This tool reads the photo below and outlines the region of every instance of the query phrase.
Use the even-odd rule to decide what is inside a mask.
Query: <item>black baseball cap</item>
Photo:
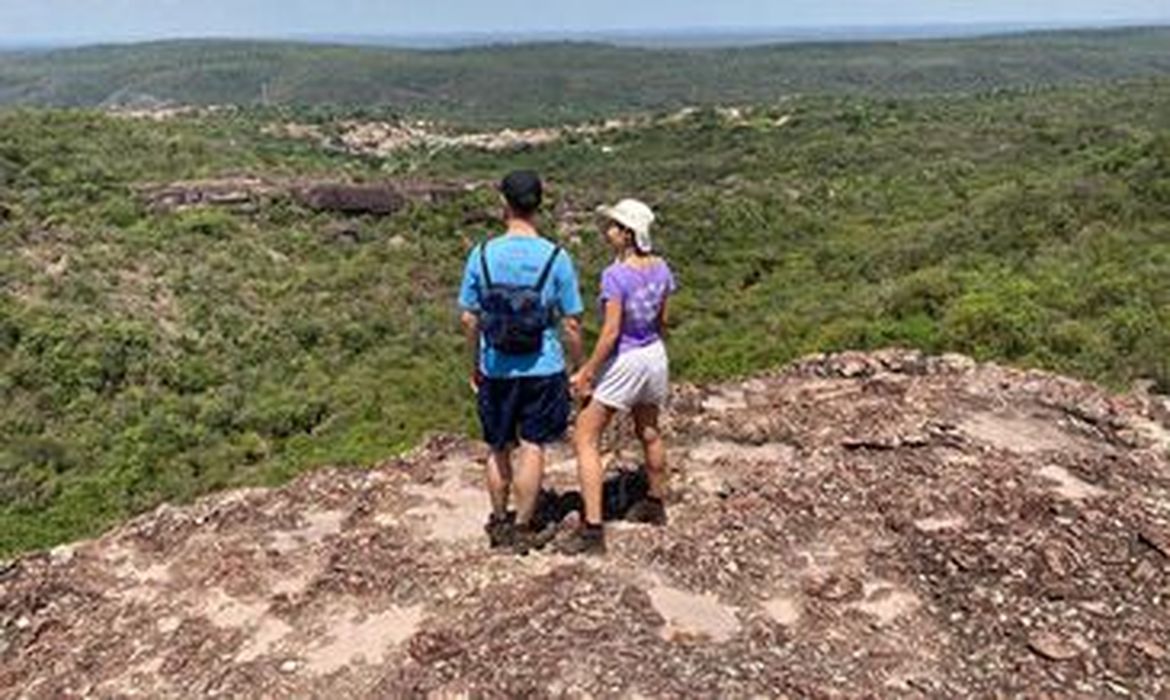
[[[540,178],[535,172],[528,170],[517,170],[508,174],[501,182],[499,188],[510,207],[519,213],[528,214],[535,212],[541,206],[543,190]]]

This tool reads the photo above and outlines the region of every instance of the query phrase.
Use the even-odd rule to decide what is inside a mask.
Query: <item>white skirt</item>
[[[648,346],[627,350],[610,359],[602,369],[595,382],[593,398],[603,404],[620,411],[627,411],[638,405],[665,405],[669,395],[669,362],[664,343],[659,341]]]

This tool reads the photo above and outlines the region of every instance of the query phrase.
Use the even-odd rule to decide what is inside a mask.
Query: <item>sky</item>
[[[0,0],[0,41],[8,43],[61,39],[117,40],[207,36],[258,37],[301,35],[392,35],[470,33],[600,32],[622,30],[665,32],[681,29],[709,29],[713,30],[941,24],[1106,24],[1136,20],[1170,23],[1170,0],[1062,0],[1042,3],[1023,0],[583,0],[188,0]]]

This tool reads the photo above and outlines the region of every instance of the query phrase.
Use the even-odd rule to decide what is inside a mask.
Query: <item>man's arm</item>
[[[562,250],[556,271],[557,299],[562,315],[562,331],[572,371],[575,371],[581,367],[584,355],[581,318],[584,308],[581,298],[576,270],[567,251]]]
[[[470,354],[471,368],[469,375],[469,384],[474,393],[478,391],[483,378],[480,366],[480,336],[478,315],[470,311],[464,310],[461,315],[461,323],[463,327],[466,344]]]
[[[460,319],[471,361],[469,376],[469,382],[473,391],[477,392],[482,380],[480,361],[480,348],[479,315],[480,303],[479,258],[483,253],[482,246],[474,249],[467,259],[459,294],[459,304],[462,310]]]
[[[583,359],[583,346],[581,321],[579,316],[571,316],[563,318],[562,331],[570,361],[572,370],[575,371],[581,366]]]

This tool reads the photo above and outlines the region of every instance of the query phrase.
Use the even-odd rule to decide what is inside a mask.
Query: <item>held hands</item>
[[[573,374],[570,380],[570,387],[573,395],[581,399],[587,399],[592,395],[593,391],[594,371],[590,366],[586,365]]]

